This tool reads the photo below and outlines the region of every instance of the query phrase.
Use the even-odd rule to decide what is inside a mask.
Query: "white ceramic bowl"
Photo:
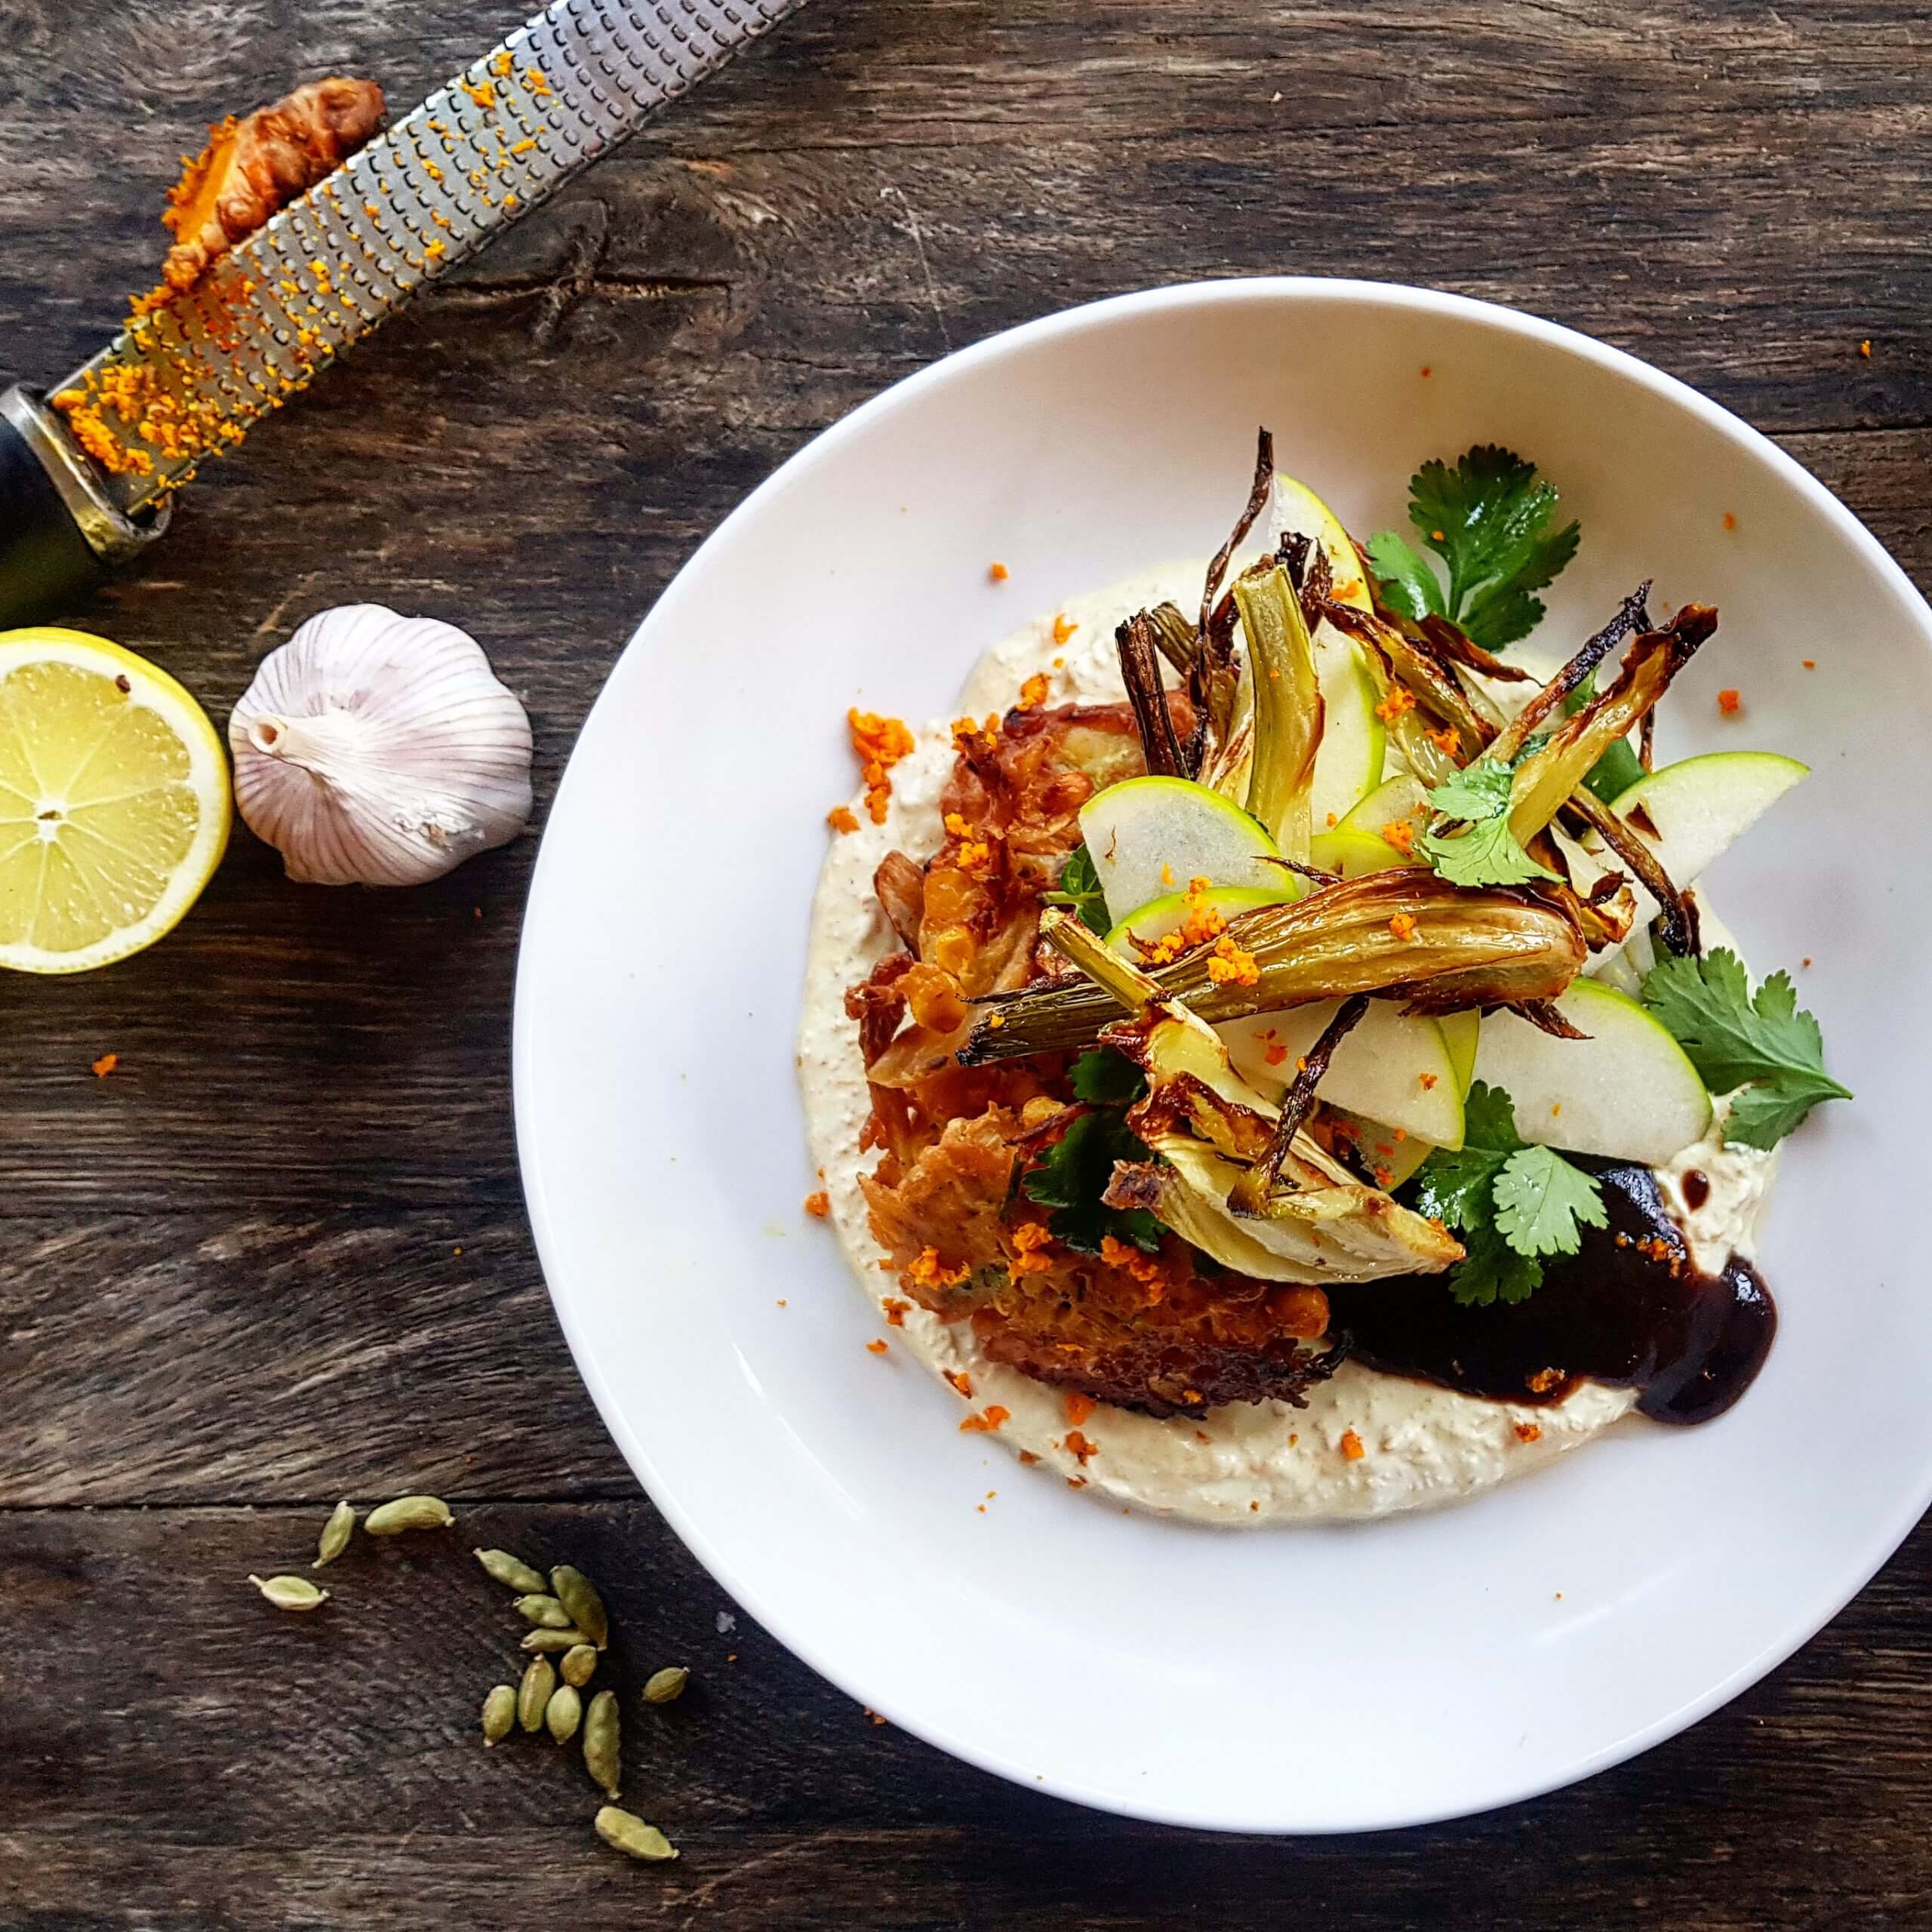
[[[549,818],[528,914],[517,995],[514,1064],[520,1146],[537,1241],[562,1324],[608,1425],[654,1501],[731,1594],[809,1663],[897,1724],[992,1771],[1089,1804],[1190,1825],[1269,1832],[1348,1831],[1430,1820],[1521,1799],[1612,1764],[1681,1729],[1748,1685],[1818,1629],[1887,1558],[1932,1494],[1932,1317],[1903,1223],[1927,1201],[1927,920],[1910,836],[1932,820],[1932,618],[1901,572],[1853,517],[1779,449],[1718,407],[1632,358],[1546,322],[1463,299],[1367,283],[1278,279],[1164,289],[1051,317],[951,357],[868,404],[782,468],[704,544],[641,626],[590,716]],[[1257,420],[1275,429],[1281,467],[1314,483],[1358,532],[1398,523],[1417,462],[1494,438],[1538,461],[1583,525],[1582,553],[1549,597],[1555,636],[1580,637],[1647,575],[1662,603],[1715,601],[1723,627],[1666,704],[1660,752],[1752,746],[1807,760],[1814,777],[1720,866],[1712,883],[1754,963],[1792,968],[1857,1103],[1823,1109],[1788,1146],[1762,1251],[1783,1324],[1766,1371],[1730,1415],[1696,1430],[1629,1423],[1549,1470],[1449,1511],[1360,1526],[1241,1534],[1178,1526],[1098,1506],[958,1429],[955,1399],[906,1357],[866,1352],[877,1326],[829,1231],[800,1213],[812,1179],[793,1071],[793,1039],[809,900],[826,838],[823,814],[854,782],[842,714],[854,701],[918,721],[943,713],[977,654],[1023,618],[1158,558],[1213,549],[1244,493]],[[1720,687],[1742,690],[1741,715],[1719,718]]]

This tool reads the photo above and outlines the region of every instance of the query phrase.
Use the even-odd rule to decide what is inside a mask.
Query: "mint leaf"
[[[1103,1047],[1082,1054],[1072,1063],[1068,1070],[1072,1092],[1077,1100],[1088,1103],[1124,1106],[1131,1104],[1145,1096],[1148,1086],[1141,1069],[1123,1054]]]
[[[1069,855],[1055,891],[1043,894],[1044,902],[1066,906],[1090,930],[1104,937],[1111,928],[1106,901],[1090,852],[1083,842]]]
[[[1661,961],[1644,977],[1642,1002],[1677,1038],[1711,1092],[1721,1094],[1742,1088],[1724,1125],[1726,1139],[1760,1149],[1770,1149],[1801,1122],[1814,1104],[1853,1095],[1823,1069],[1822,1034],[1814,1016],[1797,1008],[1795,985],[1783,971],[1770,975],[1752,997],[1743,965],[1734,953],[1721,947],[1702,958],[1672,958]]]
[[[1546,1146],[1521,1149],[1508,1157],[1495,1178],[1493,1194],[1497,1228],[1511,1249],[1520,1255],[1574,1254],[1580,1244],[1580,1223],[1601,1228],[1607,1223],[1598,1182]]]
[[[1021,1190],[1029,1201],[1056,1210],[1048,1217],[1050,1232],[1068,1246],[1081,1253],[1098,1254],[1106,1237],[1110,1235],[1149,1253],[1158,1251],[1164,1229],[1154,1216],[1143,1210],[1115,1210],[1101,1200],[1117,1161],[1145,1162],[1152,1158],[1150,1151],[1126,1124],[1124,1114],[1109,1109],[1083,1113],[1021,1178]]]
[[[1430,614],[1445,614],[1440,586],[1434,569],[1395,531],[1377,532],[1369,540],[1368,555],[1383,602],[1417,623]]]

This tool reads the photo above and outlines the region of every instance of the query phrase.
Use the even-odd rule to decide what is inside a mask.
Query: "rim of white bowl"
[[[738,1574],[663,1483],[586,1346],[568,1294],[558,1287],[557,1248],[531,1117],[521,1097],[529,1088],[528,936],[547,909],[544,844],[572,789],[575,743],[546,819],[521,928],[512,1016],[512,1104],[524,1195],[547,1290],[577,1368],[611,1435],[654,1507],[721,1588],[807,1666],[844,1692],[946,1754],[1023,1787],[1106,1813],[1189,1829],[1284,1837],[1407,1829],[1486,1814],[1561,1789],[1630,1760],[1688,1728],[1749,1688],[1807,1643],[1864,1589],[1932,1504],[1932,1469],[1860,1555],[1854,1580],[1807,1628],[1760,1651],[1697,1697],[1552,1776],[1533,1774],[1479,1800],[1404,1816],[1364,1816],[1358,1824],[1257,1827],[1183,1804],[1135,1801],[1056,1774],[1045,1775],[884,1702],[789,1630],[786,1614]],[[1679,378],[1574,328],[1500,303],[1413,285],[1341,276],[1260,276],[1168,284],[1102,299],[1010,328],[946,355],[889,386],[816,435],[748,494],[691,553],[628,638],[578,733],[579,743],[605,700],[617,666],[661,617],[674,620],[684,588],[714,544],[878,420],[986,362],[1038,341],[1109,325],[1121,315],[1180,307],[1355,299],[1365,305],[1439,315],[1505,334],[1538,340],[1623,377],[1687,411],[1789,484],[1874,567],[1930,651],[1932,609],[1885,546],[1827,488],[1764,433]]]

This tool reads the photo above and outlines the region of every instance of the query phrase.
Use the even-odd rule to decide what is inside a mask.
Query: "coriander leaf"
[[[1117,1161],[1146,1161],[1151,1152],[1128,1128],[1122,1114],[1108,1109],[1082,1114],[1021,1179],[1021,1190],[1029,1200],[1057,1211],[1048,1217],[1048,1226],[1054,1236],[1080,1253],[1099,1254],[1104,1238],[1110,1235],[1152,1254],[1160,1247],[1162,1225],[1146,1211],[1111,1209],[1101,1201]]]
[[[1496,1303],[1516,1303],[1527,1299],[1542,1283],[1544,1271],[1540,1261],[1514,1252],[1489,1223],[1466,1238],[1466,1258],[1451,1273],[1448,1286],[1455,1300],[1463,1306],[1489,1306]]]
[[[1444,614],[1441,591],[1434,569],[1395,531],[1378,532],[1370,539],[1367,555],[1384,602],[1417,623],[1429,614]]]
[[[1598,1228],[1607,1225],[1607,1215],[1597,1180],[1545,1146],[1521,1149],[1506,1158],[1493,1185],[1496,1227],[1511,1249],[1520,1255],[1574,1254],[1581,1244],[1578,1223]]]
[[[1515,764],[1504,765],[1484,756],[1457,772],[1428,795],[1432,810],[1450,819],[1466,821],[1466,830],[1447,835],[1430,830],[1415,842],[1417,852],[1452,884],[1470,887],[1516,884],[1558,876],[1531,858],[1510,831],[1508,817]],[[1534,743],[1526,745],[1516,764],[1531,755]]]
[[[1494,583],[1475,592],[1465,608],[1460,621],[1466,634],[1476,643],[1494,653],[1528,635],[1546,615],[1543,602],[1530,593],[1550,583],[1574,555],[1580,540],[1580,526],[1574,521],[1552,535],[1540,537],[1530,546],[1507,581]]]
[[[1414,842],[1417,852],[1452,884],[1469,887],[1522,884],[1538,878],[1553,879],[1558,875],[1531,858],[1512,834],[1506,817],[1472,823],[1466,832],[1449,837],[1426,832]]]
[[[1091,931],[1103,936],[1112,928],[1106,902],[1090,852],[1084,843],[1075,848],[1066,862],[1056,890],[1043,895],[1045,902],[1066,906]]]
[[[1753,999],[1742,961],[1729,949],[1719,948],[1703,958],[1674,958],[1660,961],[1644,978],[1643,1003],[1677,1038],[1711,1092],[1721,1094],[1742,1088],[1724,1125],[1727,1139],[1767,1149],[1793,1130],[1818,1101],[1853,1096],[1824,1071],[1821,1032],[1814,1016],[1797,1008],[1794,983],[1783,971],[1767,977]]]
[[[1548,528],[1560,500],[1555,487],[1539,478],[1533,464],[1496,445],[1478,445],[1469,450],[1452,469],[1438,460],[1424,464],[1411,481],[1410,515],[1426,544],[1444,558],[1450,572],[1446,611],[1475,641],[1494,651],[1527,635],[1543,615],[1543,606],[1531,593],[1551,583],[1575,553],[1580,532],[1574,522],[1552,532]]]
[[[1479,1080],[1472,1081],[1465,1100],[1465,1146],[1509,1155],[1527,1146],[1515,1130],[1514,1104],[1507,1091]]]
[[[1511,801],[1515,769],[1486,756],[1472,762],[1430,792],[1429,802],[1434,810],[1451,818],[1475,821],[1506,815]]]
[[[1102,1104],[1129,1105],[1144,1097],[1148,1089],[1142,1070],[1122,1054],[1103,1047],[1083,1054],[1073,1061],[1068,1070],[1072,1092],[1077,1100]]]

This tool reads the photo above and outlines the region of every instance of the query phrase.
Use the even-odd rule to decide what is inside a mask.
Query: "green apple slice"
[[[1640,779],[1617,798],[1612,808],[1620,816],[1631,817],[1635,827],[1655,851],[1663,868],[1680,890],[1692,883],[1779,798],[1809,774],[1807,765],[1787,757],[1758,751],[1705,754],[1669,764]]]
[[[1352,641],[1342,637],[1324,620],[1314,635],[1316,667],[1324,702],[1323,734],[1318,750],[1310,797],[1312,823],[1322,827],[1331,812],[1339,819],[1378,783],[1386,752],[1384,723],[1376,713],[1377,691]]]
[[[1365,1165],[1384,1192],[1393,1192],[1414,1174],[1432,1150],[1431,1144],[1414,1133],[1404,1132],[1398,1138],[1394,1128],[1346,1109],[1336,1108],[1334,1111],[1355,1135],[1361,1164]]]
[[[1409,865],[1415,863],[1383,839],[1367,832],[1339,829],[1315,834],[1311,841],[1311,863],[1318,869],[1340,875],[1344,878],[1355,878],[1373,872]]]
[[[1460,1148],[1463,1137],[1463,1091],[1438,1025],[1432,1020],[1404,1013],[1399,1002],[1377,1001],[1339,1046],[1318,1091],[1323,1100],[1434,1145]],[[1228,1020],[1217,1027],[1237,1071],[1268,1099],[1278,1099],[1295,1072],[1297,1060],[1311,1048],[1340,1003],[1330,1001],[1287,1011]]]
[[[1589,1038],[1579,1041],[1556,1039],[1506,1010],[1491,1014],[1481,1020],[1474,1077],[1508,1091],[1514,1104],[1516,1130],[1525,1141],[1655,1166],[1668,1161],[1709,1132],[1712,1108],[1703,1082],[1674,1037],[1636,1001],[1595,980],[1580,977],[1555,1002],[1564,1017]]]
[[[1380,838],[1388,824],[1407,820],[1417,835],[1426,829],[1431,814],[1424,788],[1413,775],[1404,773],[1394,776],[1358,801],[1340,820],[1340,830],[1367,832]]]
[[[1180,926],[1189,910],[1186,893],[1169,894],[1146,905],[1117,923],[1106,935],[1106,944],[1123,957],[1138,962],[1143,955],[1131,942],[1137,938],[1144,944],[1152,944]],[[1284,885],[1279,889],[1226,887],[1211,888],[1201,898],[1203,906],[1220,912],[1226,919],[1260,906],[1287,903],[1302,896],[1303,884],[1294,874],[1283,872]]]
[[[1227,798],[1206,787],[1176,777],[1147,776],[1122,781],[1096,794],[1079,812],[1080,826],[1111,916],[1121,917],[1186,888],[1193,878],[1206,878],[1212,885],[1281,892],[1290,875],[1278,862],[1278,848],[1264,827]]]
[[[1481,1014],[1472,1009],[1438,1017],[1437,1023],[1441,1030],[1456,1074],[1459,1088],[1466,1098],[1473,1078],[1481,1025]]]

